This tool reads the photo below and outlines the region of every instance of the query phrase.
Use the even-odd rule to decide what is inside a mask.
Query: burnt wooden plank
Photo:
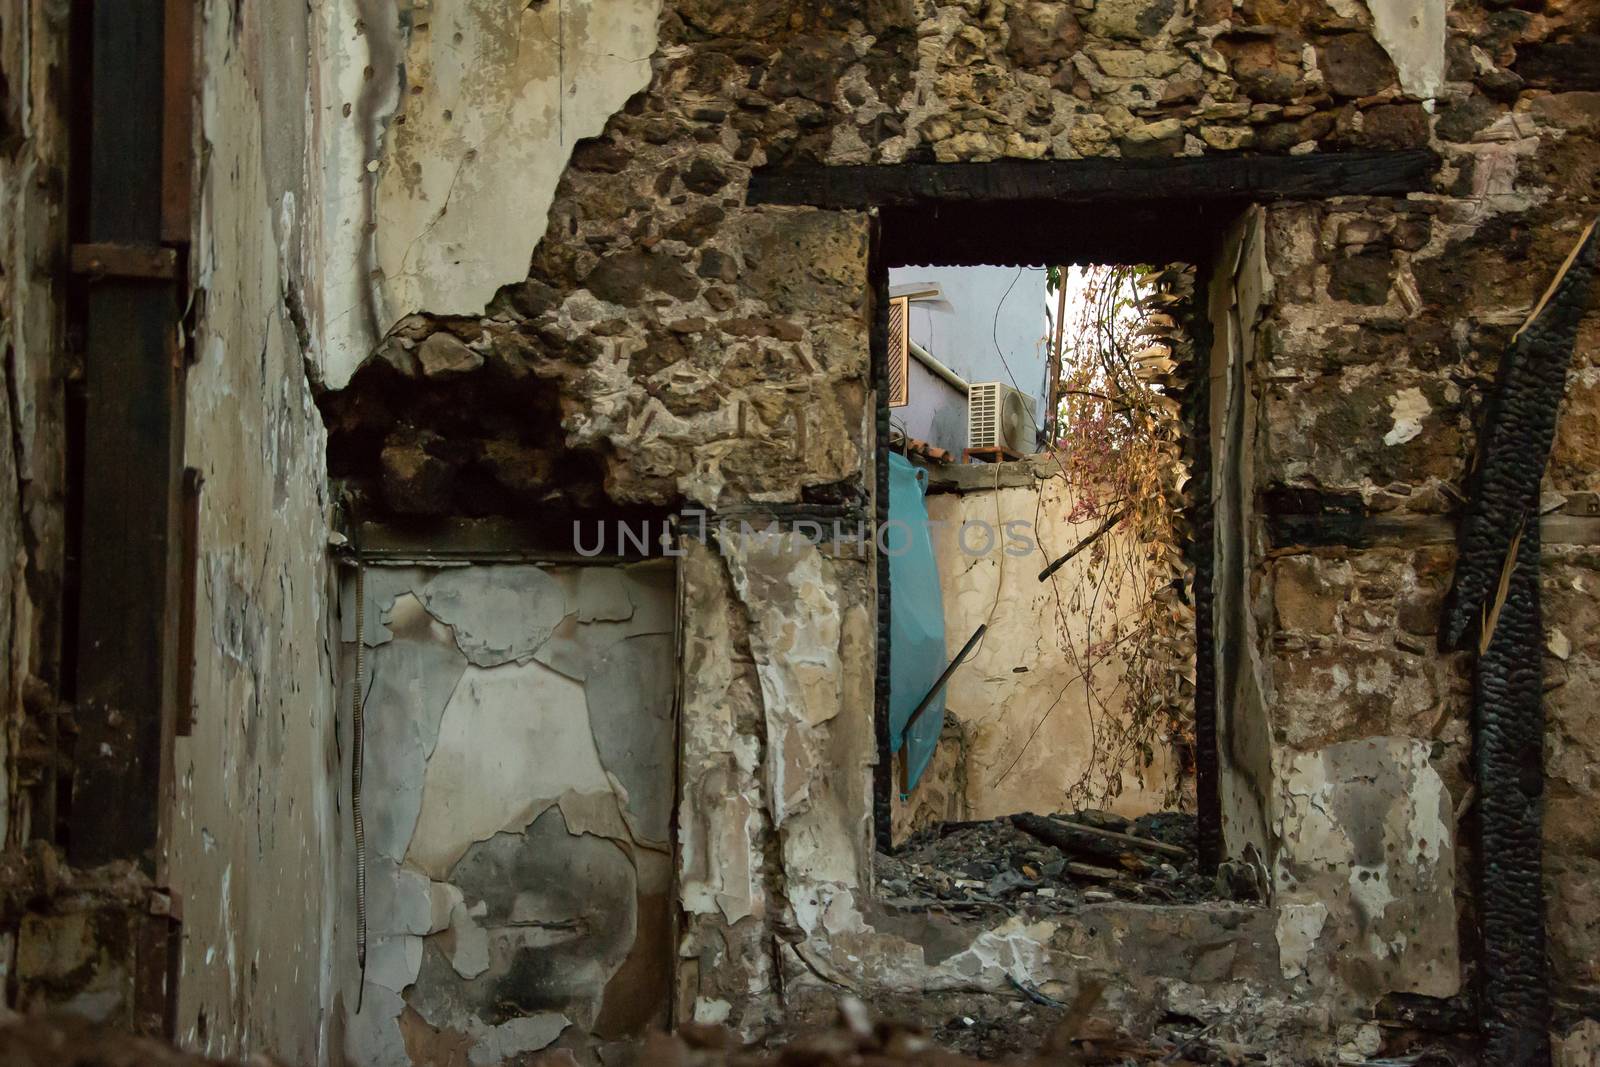
[[[1440,515],[1369,515],[1328,513],[1272,515],[1265,517],[1270,552],[1279,555],[1318,548],[1416,547],[1456,543],[1459,524],[1457,517]],[[1571,514],[1551,514],[1542,518],[1540,525],[1544,544],[1600,545],[1600,517]]]
[[[108,276],[88,287],[85,357],[85,419],[76,688],[78,729],[67,846],[70,862],[85,867],[119,859],[137,860],[148,870],[156,870],[162,802],[163,740],[171,731],[175,524],[181,445],[181,371],[174,348],[179,311],[175,285]],[[165,0],[118,0],[91,9],[91,79],[87,243],[155,248],[161,240],[163,83],[149,71],[164,52]]]
[[[192,734],[194,723],[194,695],[197,599],[199,590],[199,524],[203,478],[199,470],[186,467],[182,480],[182,532],[179,550],[179,586],[177,610],[176,693],[174,701],[174,736],[188,736]]]
[[[747,198],[750,204],[803,205],[840,209],[892,206],[909,207],[944,203],[1025,201],[1116,202],[1170,200],[1181,203],[1199,200],[1263,200],[1360,195],[1400,195],[1426,188],[1438,160],[1429,150],[1389,152],[1318,153],[1300,156],[1205,156],[1152,160],[1106,160],[1011,161],[990,163],[770,167],[753,173]]]
[[[92,10],[92,68],[89,200],[89,241],[153,246],[160,244],[162,78],[151,76],[152,67],[164,54],[165,17],[164,0],[123,0],[110,4],[94,4]]]
[[[354,524],[350,532],[354,541],[352,551],[362,559],[372,561],[402,561],[545,562],[572,565],[613,565],[626,560],[620,549],[615,522],[628,520],[574,520],[574,527],[553,531],[537,522],[512,518],[449,518],[414,520],[407,522],[365,521]],[[651,547],[659,549],[658,539],[670,519],[664,514],[649,520],[629,521],[629,526],[646,532]],[[576,545],[600,545],[601,551],[586,555],[575,550]]]
[[[1274,514],[1265,517],[1269,546],[1272,550],[1329,547],[1362,548],[1384,546],[1417,546],[1455,543],[1457,524],[1451,517],[1423,515],[1391,516],[1327,512],[1307,514]]]
[[[181,958],[181,926],[172,916],[152,913],[130,915],[133,938],[131,1024],[132,1033],[143,1037],[173,1039],[176,1035],[176,988]]]
[[[84,449],[84,501],[77,687],[79,737],[76,745],[69,856],[76,865],[93,865],[115,859],[153,859],[157,827],[162,721],[168,689],[170,640],[169,553],[173,544],[173,480],[179,448],[172,417],[178,403],[178,378],[164,350],[177,309],[169,291],[144,284],[119,282],[97,286],[90,297],[86,367],[87,414]]]
[[[1040,816],[1028,812],[1012,816],[1012,823],[1031,835],[1063,848],[1076,851],[1100,850],[1110,846],[1119,855],[1130,850],[1152,852],[1181,861],[1188,859],[1191,854],[1187,849],[1158,840],[1142,837],[1091,825],[1068,818]]]
[[[1600,34],[1581,34],[1564,41],[1529,42],[1518,46],[1512,70],[1531,86],[1551,89],[1558,92],[1600,89]]]
[[[194,90],[194,53],[195,49],[194,0],[165,0],[163,67],[162,174],[160,227],[162,241],[173,244],[186,244],[190,237],[193,172],[192,122]]]
[[[1212,380],[1207,367],[1214,340],[1214,325],[1205,310],[1216,266],[1210,257],[1199,260],[1192,307],[1186,323],[1195,356],[1180,370],[1185,379],[1178,393],[1185,430],[1183,444],[1191,475],[1182,490],[1183,509],[1191,525],[1184,552],[1192,572],[1191,596],[1195,611],[1193,701],[1197,861],[1201,872],[1214,873],[1221,862],[1223,843],[1217,688],[1215,565],[1217,556],[1216,513],[1213,495],[1211,401]]]
[[[889,400],[889,288],[884,227],[880,219],[871,221],[868,276],[871,280],[870,365],[874,410],[873,482],[872,497],[874,530],[883,530],[889,518],[889,474],[891,443],[891,422]],[[894,760],[891,752],[890,689],[892,654],[892,593],[889,563],[875,551],[871,555],[875,597],[876,653],[874,684],[874,733],[876,757],[873,776],[873,821],[875,845],[879,851],[891,852],[895,846],[893,831]]]

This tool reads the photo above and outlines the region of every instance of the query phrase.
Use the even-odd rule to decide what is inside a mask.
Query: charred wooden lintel
[[[1154,160],[1097,159],[979,163],[769,167],[753,173],[748,198],[751,204],[805,205],[835,209],[1019,201],[1102,203],[1172,200],[1192,203],[1199,200],[1253,201],[1357,195],[1401,195],[1426,188],[1438,159],[1426,149],[1388,152],[1317,153],[1300,156],[1213,155]]]
[[[1269,554],[1276,555],[1323,548],[1416,547],[1455,544],[1459,525],[1457,517],[1442,515],[1373,515],[1325,512],[1321,513],[1270,515],[1264,517]],[[1566,513],[1544,515],[1540,523],[1543,544],[1600,545],[1600,518]]]
[[[873,286],[870,337],[870,368],[874,405],[873,517],[876,529],[885,529],[889,518],[891,427],[889,399],[889,291],[885,239],[880,223],[873,222],[869,268]],[[894,779],[891,749],[890,690],[892,646],[890,569],[887,562],[872,553],[876,617],[876,655],[874,685],[874,734],[876,755],[872,785],[874,838],[879,851],[893,851],[892,815]]]

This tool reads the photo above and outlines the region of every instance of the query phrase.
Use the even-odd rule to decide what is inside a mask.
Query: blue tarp
[[[924,500],[927,475],[899,454],[889,454],[889,520],[881,541],[890,569],[890,741],[892,753],[906,747],[908,789],[915,786],[931,758],[943,727],[945,700],[942,691],[918,719],[907,737],[905,725],[919,702],[934,685],[947,663],[942,597]]]

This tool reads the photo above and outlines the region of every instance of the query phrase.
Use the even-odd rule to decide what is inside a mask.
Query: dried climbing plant
[[[1190,573],[1182,550],[1186,539],[1184,435],[1180,401],[1190,344],[1180,325],[1181,307],[1193,297],[1193,272],[1181,267],[1096,266],[1050,269],[1049,289],[1068,286],[1063,322],[1057,325],[1060,353],[1053,455],[1064,473],[1071,510],[1066,519],[1099,534],[1071,566],[1051,575],[1062,642],[1086,699],[1093,745],[1091,757],[1076,780],[1066,784],[1068,798],[1080,804],[1101,804],[1121,793],[1126,773],[1163,790],[1169,807],[1181,804],[1186,790],[1185,753],[1193,753],[1194,611],[1185,589]],[[1174,751],[1173,773],[1153,783],[1158,747]]]

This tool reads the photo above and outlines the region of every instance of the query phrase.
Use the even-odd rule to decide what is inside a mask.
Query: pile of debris
[[[133,1035],[111,1027],[92,1023],[66,1014],[25,1016],[9,1013],[0,1007],[0,1063],[10,1067],[231,1067],[223,1062],[178,1050],[165,1041]],[[274,1067],[273,1061],[257,1054],[248,1061],[249,1067]]]
[[[940,824],[915,833],[891,854],[879,854],[877,861],[879,895],[884,904],[911,909],[934,909],[977,918],[1024,912],[1059,913],[1090,904],[1118,900],[1148,903],[1192,903],[1216,897],[1215,879],[1200,874],[1195,861],[1195,818],[1191,815],[1167,811],[1131,819],[1101,811],[1091,810],[1053,816],[1022,814],[983,821]]]
[[[1168,1027],[1145,1040],[1118,1033],[1094,1015],[1103,995],[1100,987],[1088,982],[1070,1005],[1062,1005],[1056,1021],[1036,1054],[1018,1057],[996,1057],[974,1049],[975,1056],[958,1052],[918,1028],[878,1018],[861,1001],[847,996],[840,1001],[838,1018],[833,1028],[787,1036],[765,1049],[745,1045],[723,1027],[686,1024],[672,1034],[655,1033],[646,1039],[637,1061],[638,1067],[889,1067],[896,1064],[916,1064],[925,1067],[978,1067],[983,1064],[1010,1063],[1023,1067],[1136,1067],[1160,1063],[1173,1067],[1257,1067],[1269,1061],[1262,1052],[1210,1040],[1203,1027]]]

